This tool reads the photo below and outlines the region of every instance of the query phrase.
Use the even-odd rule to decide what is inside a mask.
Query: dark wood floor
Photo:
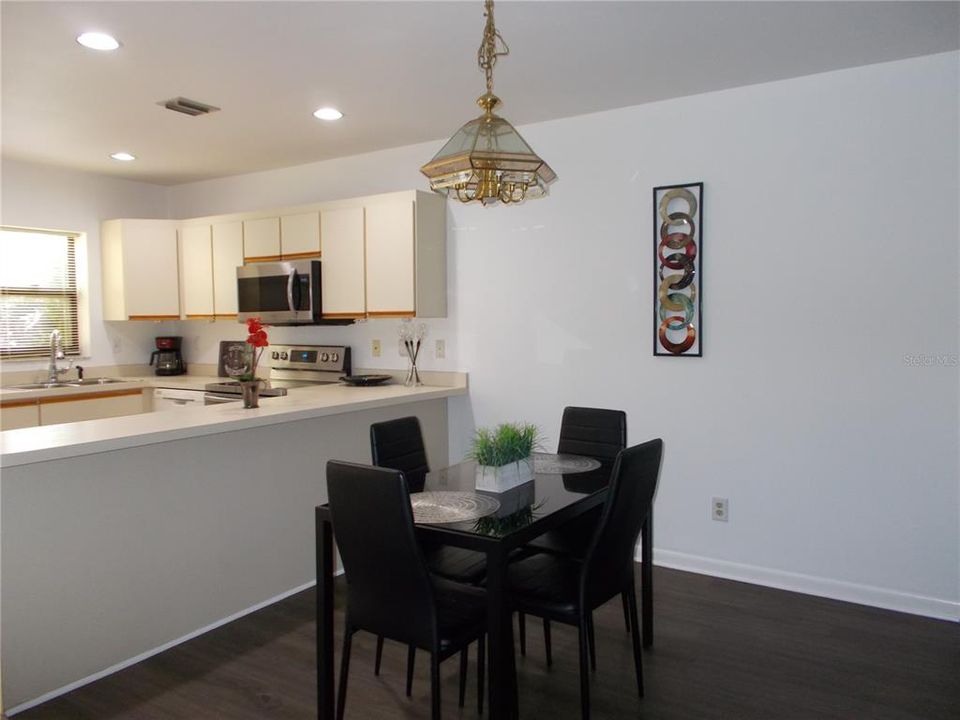
[[[644,654],[647,695],[642,701],[636,698],[629,636],[624,630],[619,600],[606,605],[597,615],[598,669],[591,689],[595,719],[646,718],[812,719],[960,718],[960,625],[658,568],[656,605],[657,629],[655,647]],[[130,668],[16,716],[19,720],[221,718],[229,720],[315,718],[314,595],[310,590],[234,622]],[[355,641],[346,718],[369,720],[430,717],[426,655],[420,654],[413,699],[403,696],[405,649],[387,643],[381,677],[372,675],[373,638],[360,634]],[[573,628],[554,628],[554,668],[546,669],[538,620],[528,622],[528,656],[518,661],[521,717],[554,720],[579,718],[576,637]],[[476,717],[473,653],[466,709],[457,711],[457,659],[448,660],[442,669],[445,717]]]

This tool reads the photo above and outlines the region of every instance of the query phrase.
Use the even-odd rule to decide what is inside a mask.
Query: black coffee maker
[[[162,376],[182,375],[186,373],[186,366],[181,353],[182,337],[176,336],[167,336],[165,337],[156,337],[155,341],[157,349],[151,353],[150,365],[156,365],[155,375]]]

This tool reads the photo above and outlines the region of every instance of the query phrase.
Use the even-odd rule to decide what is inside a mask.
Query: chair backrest
[[[429,471],[419,419],[412,416],[374,424],[370,428],[371,455],[373,464],[377,466],[403,471],[410,492],[423,492],[426,475]]]
[[[406,643],[429,648],[436,630],[436,614],[432,583],[415,534],[412,510],[404,476],[400,471],[329,460],[327,464],[327,487],[334,534],[344,567],[348,588],[348,622],[353,626]]]
[[[660,438],[626,449],[619,453],[614,464],[607,497],[598,527],[585,559],[581,580],[582,599],[587,607],[595,607],[623,591],[626,582],[632,582],[635,548],[642,524],[649,514],[658,482],[664,444]]]
[[[596,458],[610,469],[618,453],[626,447],[626,415],[624,411],[606,409],[577,407],[566,407],[563,412],[558,449],[558,453],[582,455]]]

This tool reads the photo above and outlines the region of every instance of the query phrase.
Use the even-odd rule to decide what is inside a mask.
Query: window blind
[[[76,238],[71,235],[32,231],[2,229],[0,233],[0,358],[28,358],[48,356],[50,351],[50,335],[55,328],[60,330],[65,355],[79,356],[78,299],[76,276]]]

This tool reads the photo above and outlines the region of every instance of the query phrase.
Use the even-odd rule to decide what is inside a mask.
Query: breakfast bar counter
[[[372,423],[413,415],[420,420],[430,461],[442,466],[448,462],[447,399],[467,394],[466,374],[437,373],[425,387],[409,388],[397,383],[376,387],[319,386],[292,389],[286,397],[264,398],[257,410],[234,403],[1,432],[0,522],[2,526],[2,582],[3,697],[8,710],[19,711],[315,584],[314,507],[327,501],[325,467],[330,459],[370,463],[369,428]]]
[[[395,382],[387,385],[358,387],[336,384],[297,388],[284,397],[262,398],[258,409],[244,409],[239,402],[171,412],[151,413],[73,423],[19,429],[0,433],[0,467],[8,467],[175,440],[345,413],[467,394],[467,381],[465,373],[432,373],[432,386],[408,387]],[[193,379],[188,375],[150,383],[155,386],[200,388],[212,378]],[[140,379],[130,378],[130,382],[105,387],[136,387]],[[46,391],[23,391],[22,396],[33,396]],[[76,388],[65,392],[90,392],[91,388]],[[7,390],[3,398],[8,399],[14,394]]]

